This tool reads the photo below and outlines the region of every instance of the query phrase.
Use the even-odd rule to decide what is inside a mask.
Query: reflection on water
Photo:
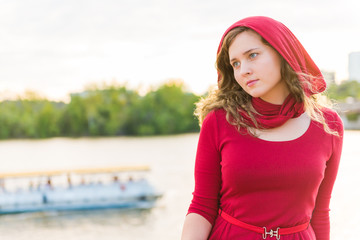
[[[1,172],[42,170],[55,169],[143,164],[151,166],[152,171],[145,177],[164,194],[155,208],[148,210],[109,210],[78,212],[61,212],[35,213],[0,216],[0,240],[7,240],[100,240],[120,239],[133,240],[144,239],[155,240],[179,239],[184,218],[191,199],[194,184],[193,175],[194,161],[198,134],[187,134],[175,136],[159,137],[130,138],[126,137],[89,139],[85,138],[74,139],[60,138],[44,140],[22,140],[0,141],[0,148],[1,156],[0,160]],[[360,211],[357,205],[360,198],[360,190],[357,186],[360,182],[360,163],[359,159],[360,153],[359,143],[360,137],[360,131],[346,131],[342,158],[337,181],[334,188],[331,206],[331,239],[358,239],[356,230],[360,221]]]
[[[126,239],[133,239],[132,236],[143,237],[147,235],[140,236],[139,233],[143,230],[145,232],[144,226],[148,226],[151,219],[151,210],[134,210],[108,209],[104,210],[80,211],[33,213],[10,215],[0,217],[1,224],[0,229],[1,235],[1,239],[45,239],[45,234],[47,239],[64,239],[64,237],[71,237],[68,239],[111,239],[105,237],[113,234],[113,237],[122,236]],[[136,229],[137,233],[132,232]]]
[[[63,228],[78,226],[83,224],[108,225],[125,226],[123,225],[136,226],[140,226],[146,223],[151,210],[147,209],[138,210],[130,209],[132,210],[122,209],[106,209],[104,210],[73,211],[48,212],[26,213],[20,214],[6,215],[0,216],[2,228],[3,227],[11,226],[13,224],[20,224],[26,220],[26,225],[31,225],[34,227],[43,227],[56,228],[60,226],[65,227]]]

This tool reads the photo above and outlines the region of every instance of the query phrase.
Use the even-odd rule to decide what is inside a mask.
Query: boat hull
[[[28,212],[51,211],[87,210],[118,208],[150,208],[154,206],[156,201],[162,195],[156,192],[146,180],[142,180],[137,182],[120,183],[83,185],[66,188],[44,189],[21,191],[8,193],[6,192],[0,193],[0,214],[11,214]]]

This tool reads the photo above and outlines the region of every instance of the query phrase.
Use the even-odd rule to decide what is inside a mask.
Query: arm
[[[337,126],[336,128],[339,133],[340,137],[336,136],[332,136],[333,140],[332,149],[333,147],[331,158],[327,161],[326,168],[324,178],[320,186],[316,200],[315,208],[312,215],[311,224],[314,230],[317,240],[330,240],[330,219],[329,214],[330,208],[329,208],[332,190],[337,175],[339,163],[341,155],[343,139],[343,127],[340,119],[337,115],[337,121],[336,119]]]
[[[220,163],[221,159],[220,152],[218,149],[217,120],[214,112],[210,112],[205,119],[201,128],[197,149],[195,165],[195,189],[193,193],[193,198],[188,211],[184,225],[183,234],[183,239],[207,239],[217,216],[219,205],[219,194],[221,186],[221,168]]]
[[[208,239],[209,234],[211,230],[212,226],[205,218],[200,215],[196,213],[191,213],[186,216],[185,221],[183,228],[181,240],[204,240]]]

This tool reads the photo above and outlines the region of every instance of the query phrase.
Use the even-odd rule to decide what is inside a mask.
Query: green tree
[[[44,102],[42,107],[36,116],[35,121],[35,125],[36,133],[37,137],[43,138],[57,136],[60,134],[59,122],[60,112],[56,107],[55,105],[50,102],[46,101],[47,102]]]
[[[60,128],[62,135],[69,136],[81,136],[88,135],[88,121],[86,117],[87,113],[85,105],[83,99],[78,95],[73,95],[72,94],[70,103],[68,104],[62,113],[60,119]]]
[[[171,81],[165,84],[164,84],[157,89],[149,92],[143,97],[139,98],[133,109],[130,119],[131,119],[131,123],[129,127],[131,133],[138,135],[169,134],[198,131],[198,125],[196,120],[193,115],[194,107],[195,107],[194,103],[198,100],[198,96],[184,91],[184,86],[182,82],[175,81]]]
[[[352,97],[355,99],[360,99],[360,83],[356,81],[343,81],[340,85],[332,84],[328,87],[327,91],[327,95],[328,95],[330,99],[334,99],[339,101],[343,101],[347,99],[345,98]]]

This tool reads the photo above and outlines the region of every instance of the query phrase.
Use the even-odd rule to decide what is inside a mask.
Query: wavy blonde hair
[[[254,123],[256,128],[261,129],[254,116],[256,112],[251,103],[251,96],[242,89],[235,79],[233,69],[229,60],[229,48],[236,36],[241,33],[247,31],[251,31],[256,32],[246,27],[236,27],[230,31],[225,37],[221,48],[217,56],[216,62],[216,66],[219,76],[218,89],[211,91],[207,97],[201,99],[196,105],[196,109],[194,114],[198,117],[200,126],[207,114],[213,110],[223,108],[226,112],[226,118],[229,123],[237,127],[238,130],[245,129],[254,136],[256,136],[255,131],[243,118],[239,112],[244,110],[248,114]],[[304,102],[305,110],[311,119],[322,124],[326,132],[335,135],[340,135],[335,131],[329,128],[324,117],[322,109],[325,107],[331,107],[330,101],[326,101],[326,97],[320,94],[316,94],[309,96],[306,95],[304,89],[312,89],[311,79],[315,77],[301,73],[296,73],[280,54],[281,60],[281,78],[286,84],[290,92],[297,102]],[[276,51],[265,39],[258,34],[263,43],[271,47]]]

